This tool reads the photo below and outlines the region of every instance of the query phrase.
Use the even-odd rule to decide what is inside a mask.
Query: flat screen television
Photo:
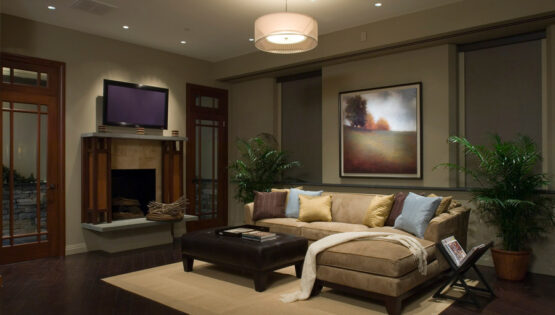
[[[167,129],[168,105],[168,89],[137,84],[104,79],[104,84],[103,107],[104,107],[103,124],[108,125]]]

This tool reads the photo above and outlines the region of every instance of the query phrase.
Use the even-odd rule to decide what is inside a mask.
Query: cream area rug
[[[317,296],[305,301],[300,301],[292,303],[284,303],[280,301],[280,295],[298,290],[301,280],[296,278],[293,266],[281,269],[272,273],[268,280],[268,288],[263,292],[255,292],[253,280],[249,275],[203,262],[195,260],[193,271],[188,273],[184,272],[182,263],[177,263],[106,278],[103,281],[188,314],[284,314],[288,315],[331,314],[387,314],[385,307],[381,302],[356,297],[326,288]],[[453,302],[449,300],[434,300],[432,296],[437,287],[430,289],[417,298],[407,301],[403,310],[403,314],[438,314],[447,308]]]

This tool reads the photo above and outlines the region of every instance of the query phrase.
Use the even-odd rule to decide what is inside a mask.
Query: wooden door
[[[64,75],[65,67],[62,63],[33,58],[1,54],[2,79],[0,95],[2,105],[0,125],[0,158],[2,162],[2,184],[0,198],[2,198],[2,216],[0,216],[0,230],[2,237],[0,252],[0,264],[52,256],[64,255],[65,245],[64,181],[63,114]]]
[[[186,188],[189,205],[187,213],[199,216],[199,222],[187,222],[187,230],[191,231],[211,227],[227,225],[228,216],[227,209],[227,107],[228,94],[226,90],[187,84],[187,146],[186,159],[187,163],[186,180]]]

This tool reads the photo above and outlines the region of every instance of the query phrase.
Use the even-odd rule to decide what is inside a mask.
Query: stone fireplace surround
[[[170,237],[170,226],[177,237],[186,231],[185,222],[197,220],[196,216],[186,215],[183,221],[171,226],[165,223],[148,221],[144,218],[111,221],[111,208],[109,221],[106,214],[106,221],[101,218],[95,222],[93,213],[107,214],[108,210],[101,207],[108,208],[108,196],[111,200],[111,169],[155,169],[156,201],[171,202],[183,195],[183,175],[184,148],[183,143],[187,138],[150,135],[141,135],[114,133],[91,133],[82,135],[83,142],[82,211],[82,226],[87,250],[102,250],[108,252],[115,252],[168,243],[173,241]],[[105,199],[104,203],[100,200],[94,200],[94,196]]]
[[[112,222],[111,207],[112,188],[111,171],[125,169],[154,169],[156,180],[156,201],[169,203],[174,201],[183,195],[183,180],[184,142],[187,138],[146,135],[124,134],[118,133],[93,133],[82,135],[82,223],[93,223]]]

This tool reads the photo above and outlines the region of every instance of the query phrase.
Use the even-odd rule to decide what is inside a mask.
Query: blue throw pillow
[[[395,220],[394,228],[403,230],[412,234],[420,238],[423,238],[427,227],[441,201],[442,197],[424,197],[410,192],[406,198],[403,207],[401,215]]]
[[[320,196],[323,191],[306,191],[294,188],[291,188],[289,192],[287,204],[285,214],[286,217],[291,218],[299,218],[299,194],[305,195],[312,196]]]

